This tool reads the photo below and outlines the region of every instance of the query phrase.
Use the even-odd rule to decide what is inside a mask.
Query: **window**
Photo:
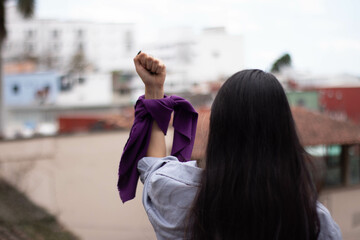
[[[86,79],[84,77],[80,77],[77,79],[79,84],[81,84],[85,83]]]
[[[58,30],[53,30],[52,32],[52,36],[54,39],[58,39],[59,38],[59,34],[60,34]]]
[[[322,146],[310,147],[306,147],[306,150],[310,155],[320,157],[324,157],[326,165],[325,185],[329,187],[340,186],[345,185],[345,186],[357,184],[360,184],[360,143],[355,145],[344,145],[342,146],[338,145]]]
[[[213,58],[219,58],[220,54],[220,52],[216,50],[215,49],[212,53]]]
[[[326,164],[327,168],[325,180],[325,184],[328,186],[337,186],[342,184],[342,180],[341,161],[341,146],[337,145],[331,145],[326,147],[326,153],[327,151],[326,158]]]
[[[83,36],[83,30],[81,29],[80,28],[77,32],[77,36],[78,38],[82,38]]]
[[[83,43],[80,42],[78,45],[78,51],[83,51],[84,48]]]
[[[354,145],[349,147],[349,172],[350,178],[349,180],[351,185],[360,183],[360,144],[358,145]]]
[[[322,169],[313,173],[316,175],[321,174],[315,177],[323,180],[319,180],[324,183],[326,187],[342,186],[344,180],[343,176],[344,172],[343,169],[344,165],[342,159],[342,150],[345,150],[345,152],[348,152],[347,147],[343,147],[339,145],[332,145],[328,146],[324,145],[305,147],[306,150],[310,155],[314,157],[314,161],[323,161],[324,165],[323,165]],[[320,162],[315,162],[316,165]]]
[[[54,43],[53,45],[53,49],[54,51],[58,51],[59,49],[60,48],[58,43]]]
[[[66,91],[71,90],[72,86],[72,84],[70,80],[67,76],[62,76],[59,78],[60,84],[60,90],[62,91]]]
[[[300,98],[296,100],[296,106],[305,107],[306,106],[305,101],[305,99],[301,98]]]
[[[57,65],[59,60],[59,57],[55,56],[52,57],[53,64]]]
[[[34,53],[34,49],[35,49],[34,45],[31,43],[25,43],[24,49],[25,47],[25,51],[27,54],[31,54]]]
[[[125,42],[126,50],[127,52],[131,52],[132,51],[133,43],[133,36],[131,31],[127,31],[125,34]]]
[[[14,84],[12,88],[12,91],[14,95],[17,95],[19,93],[19,89],[20,90],[18,85],[16,84]]]
[[[332,90],[329,90],[327,94],[328,98],[333,98],[334,94]]]
[[[336,94],[336,98],[337,100],[341,100],[342,98],[342,92],[341,91],[337,91]]]
[[[25,38],[28,39],[32,39],[35,35],[35,31],[33,30],[26,30],[25,33]]]
[[[12,46],[11,42],[7,42],[5,46],[5,50],[6,50],[10,51],[12,47]]]

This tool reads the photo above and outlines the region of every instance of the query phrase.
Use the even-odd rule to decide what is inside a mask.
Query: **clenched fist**
[[[134,58],[134,62],[136,71],[144,83],[145,85],[145,98],[148,99],[163,98],[164,94],[163,87],[166,75],[166,68],[164,64],[160,60],[148,55],[145,53],[140,53]]]

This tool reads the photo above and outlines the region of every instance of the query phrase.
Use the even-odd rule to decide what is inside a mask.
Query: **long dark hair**
[[[266,239],[297,239],[302,240],[317,239],[320,229],[316,208],[317,200],[317,194],[305,162],[305,152],[299,141],[289,105],[284,91],[281,85],[273,75],[259,70],[244,70],[233,75],[226,81],[219,91],[213,103],[211,111],[209,136],[206,154],[206,164],[201,184],[190,214],[191,223],[187,231],[188,238],[198,240],[227,239],[261,240]]]

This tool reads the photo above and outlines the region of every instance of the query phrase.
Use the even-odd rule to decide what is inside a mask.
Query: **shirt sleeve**
[[[320,222],[320,233],[318,239],[319,240],[340,240],[342,239],[342,235],[339,227],[332,217],[330,213],[326,207],[318,201],[317,206],[317,211]]]
[[[182,162],[190,160],[195,138],[198,114],[190,103],[186,100],[177,96],[165,96],[160,99],[145,99],[144,95],[140,96],[135,106],[135,118],[133,126],[130,132],[129,138],[125,146],[119,163],[117,187],[122,201],[125,202],[134,198],[136,193],[136,189],[139,177],[139,173],[137,167],[139,160],[143,158],[146,154],[150,139],[151,133],[151,128],[153,121],[156,121],[159,127],[165,135],[167,131],[172,112],[174,111],[173,123],[174,133],[171,155],[175,156]]]
[[[143,197],[142,201],[150,221],[156,233],[158,239],[184,239],[185,231],[189,218],[189,209],[191,208],[199,186],[202,170],[196,166],[196,161],[184,162],[179,162],[176,157],[171,156],[162,158],[145,157],[138,162],[138,168],[141,180],[144,184]]]

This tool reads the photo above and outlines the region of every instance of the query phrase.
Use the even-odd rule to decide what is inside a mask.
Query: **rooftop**
[[[304,146],[329,145],[360,144],[360,127],[348,121],[342,121],[334,119],[327,115],[322,113],[311,111],[301,107],[293,107],[292,110],[293,115],[297,128],[300,140]],[[197,132],[193,151],[192,155],[192,159],[203,159],[205,155],[210,114],[210,109],[198,109],[199,114]]]
[[[303,145],[307,146],[322,145],[335,145],[356,144],[360,144],[360,127],[348,121],[343,121],[334,119],[325,114],[308,110],[304,108],[298,107],[294,107],[292,110],[293,116],[297,126],[300,139]]]

